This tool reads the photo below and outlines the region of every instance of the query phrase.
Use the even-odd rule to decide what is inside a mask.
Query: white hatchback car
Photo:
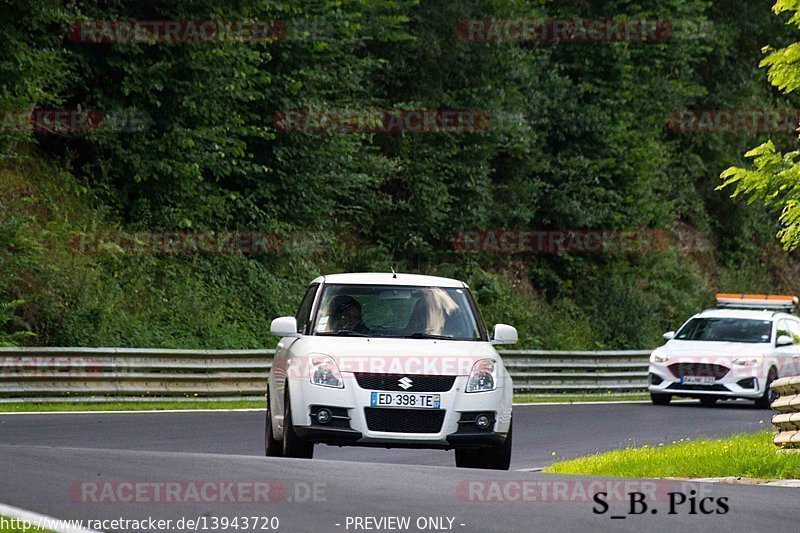
[[[690,318],[678,331],[665,333],[666,344],[653,352],[650,358],[648,386],[652,401],[656,405],[667,405],[673,396],[686,396],[700,399],[701,403],[708,406],[723,398],[742,398],[754,400],[758,407],[768,408],[775,398],[769,386],[776,378],[800,374],[800,319],[790,313],[798,300],[793,296],[719,294],[717,298],[717,308],[706,310]]]
[[[296,316],[274,319],[271,334],[281,337],[269,374],[265,444],[267,456],[311,458],[315,444],[454,449],[457,467],[508,469],[511,457],[513,383],[494,345],[516,343],[518,334],[512,326],[497,324],[490,340],[466,283],[452,279],[406,274],[365,273],[328,275],[315,279],[307,290]]]

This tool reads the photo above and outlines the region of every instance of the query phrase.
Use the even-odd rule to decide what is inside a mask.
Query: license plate
[[[439,409],[440,405],[441,399],[439,394],[428,394],[381,392],[371,392],[371,400],[370,405],[373,407],[406,407],[426,409]]]
[[[693,385],[713,385],[715,382],[715,378],[712,376],[684,376],[680,378],[682,384]]]

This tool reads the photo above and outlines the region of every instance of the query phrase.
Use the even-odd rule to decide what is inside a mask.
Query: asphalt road
[[[391,523],[364,522],[357,528],[356,517],[409,516],[410,530],[503,531],[653,530],[728,531],[795,529],[796,490],[772,487],[703,485],[685,486],[678,482],[635,482],[620,489],[619,481],[518,471],[546,465],[554,459],[581,455],[631,444],[651,444],[683,438],[757,430],[769,423],[770,412],[737,405],[703,408],[696,404],[655,407],[644,404],[577,406],[535,406],[515,408],[514,458],[511,473],[454,469],[452,451],[317,447],[314,461],[263,458],[263,412],[205,413],[0,415],[0,502],[61,518],[102,519],[172,519],[206,517],[205,527],[213,527],[213,517],[278,517],[278,531],[347,531],[390,530]],[[645,514],[626,516],[630,503],[625,492],[645,492],[649,508]],[[608,492],[609,512],[596,515],[601,506],[591,498],[599,491]],[[444,516],[444,528],[415,521]],[[686,501],[670,515],[670,501],[684,498],[671,493],[684,493]],[[191,495],[191,487],[211,490],[201,498]],[[701,514],[700,498],[706,498],[704,508],[712,514]],[[228,492],[214,492],[227,482]],[[132,526],[109,529],[133,531]]]

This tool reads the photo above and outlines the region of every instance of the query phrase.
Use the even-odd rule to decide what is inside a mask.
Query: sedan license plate
[[[712,376],[684,376],[680,378],[682,384],[691,385],[713,385],[715,382],[715,378]]]
[[[371,400],[370,405],[373,407],[408,407],[426,409],[440,409],[441,398],[439,394],[430,394],[379,392],[371,392]]]

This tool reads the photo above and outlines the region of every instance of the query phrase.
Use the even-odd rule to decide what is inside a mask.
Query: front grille
[[[443,410],[399,409],[369,407],[364,409],[368,429],[372,431],[403,433],[438,433],[441,429],[447,411]]]
[[[413,392],[445,392],[451,390],[457,376],[427,375],[387,374],[377,373],[355,373],[356,380],[359,386],[364,389],[388,391]],[[402,385],[409,385],[405,389]]]
[[[669,390],[688,391],[702,391],[725,392],[730,392],[730,389],[729,389],[723,385],[692,385],[676,383],[672,383],[668,388]]]
[[[729,368],[721,365],[704,363],[674,363],[668,367],[674,376],[679,378],[685,376],[712,376],[716,379],[720,379],[727,375],[730,370]]]

